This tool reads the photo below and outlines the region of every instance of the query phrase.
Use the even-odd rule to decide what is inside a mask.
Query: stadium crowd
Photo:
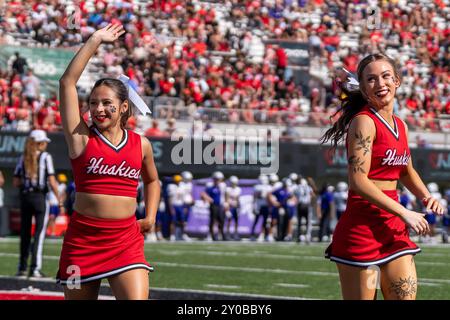
[[[246,0],[202,1],[159,0],[151,1],[65,1],[49,0],[44,1],[7,1],[2,4],[0,19],[0,43],[14,43],[20,38],[28,39],[29,45],[53,48],[76,48],[96,30],[109,22],[122,23],[127,31],[121,42],[103,46],[95,63],[102,76],[127,75],[142,95],[156,99],[163,97],[173,98],[182,107],[162,107],[157,109],[156,116],[167,119],[189,117],[211,121],[258,123],[273,123],[285,126],[306,125],[323,126],[329,124],[329,118],[337,109],[336,88],[329,78],[336,68],[344,67],[355,73],[358,60],[370,52],[382,51],[393,57],[401,67],[403,84],[397,98],[396,111],[411,127],[435,131],[440,129],[437,118],[450,112],[448,77],[449,47],[449,10],[444,1],[357,1],[289,0],[255,1]],[[11,66],[0,70],[0,119],[2,129],[27,131],[31,128],[41,128],[48,131],[60,131],[60,120],[56,95],[50,97],[39,95],[39,80],[18,55]],[[264,43],[271,39],[309,43],[309,81],[303,85],[295,79],[296,68],[291,66],[287,52],[281,45]],[[137,119],[131,118],[129,125],[135,128]],[[87,106],[84,100],[80,105],[83,111]]]

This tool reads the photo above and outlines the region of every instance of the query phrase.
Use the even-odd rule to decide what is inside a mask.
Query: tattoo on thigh
[[[397,281],[392,282],[389,289],[390,292],[394,292],[399,298],[404,298],[406,297],[415,295],[417,291],[417,283],[416,279],[410,276],[406,278],[401,278]]]

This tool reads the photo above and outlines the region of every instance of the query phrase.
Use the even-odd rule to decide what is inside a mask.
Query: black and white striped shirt
[[[55,174],[52,156],[47,152],[41,152],[38,157],[38,167],[37,178],[35,181],[26,175],[23,154],[20,158],[17,164],[14,172],[14,176],[22,179],[21,191],[25,193],[30,192],[41,192],[45,193],[48,192],[48,177]]]

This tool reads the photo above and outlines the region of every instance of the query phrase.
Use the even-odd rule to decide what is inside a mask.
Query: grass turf
[[[162,242],[158,243],[146,243],[145,252],[148,261],[154,266],[156,271],[150,275],[150,287],[155,288],[186,289],[300,298],[321,299],[340,299],[339,278],[334,264],[323,258],[325,244],[301,245],[293,243],[263,243],[235,242],[215,243],[203,242],[177,243]],[[422,252],[415,257],[419,280],[418,299],[436,300],[436,299],[450,299],[450,277],[447,272],[450,264],[450,247],[436,246],[422,246]],[[14,275],[17,267],[19,243],[17,237],[0,241],[0,275]],[[47,240],[44,245],[44,253],[43,272],[51,277],[56,274],[62,241]]]

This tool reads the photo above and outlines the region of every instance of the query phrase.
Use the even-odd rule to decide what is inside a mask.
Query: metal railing
[[[326,125],[330,122],[329,118],[330,114],[310,112],[307,113],[284,111],[242,109],[210,108],[191,106],[186,106],[181,99],[172,97],[146,97],[146,101],[151,107],[154,118],[163,119],[174,118],[180,120],[201,120],[207,122],[214,122],[244,124],[267,124],[284,125],[288,124],[293,125],[308,125],[315,126]]]
[[[153,117],[163,119],[175,118],[181,120],[189,120],[198,119],[204,121],[243,124],[264,124],[287,125],[297,125],[318,127],[329,126],[332,112],[299,112],[271,110],[237,109],[195,107],[185,106],[182,100],[178,98],[159,97],[150,99],[153,110]],[[407,124],[410,130],[416,131],[439,132],[450,133],[450,115],[444,115],[438,118],[432,119],[410,116],[403,119]]]
[[[268,125],[284,127],[288,126],[296,129],[300,136],[319,137],[323,134],[324,128],[330,127],[330,120],[331,112],[300,112],[242,109],[210,108],[191,106],[186,106],[181,99],[172,97],[156,97],[152,98],[146,97],[147,101],[153,112],[152,117],[158,119],[167,119],[174,118],[180,121],[192,121],[199,120],[212,123],[236,125],[240,127],[243,125]],[[445,147],[450,146],[450,115],[444,115],[435,119],[431,119],[409,116],[404,119],[408,126],[410,143],[415,144],[423,143],[424,140],[429,145],[436,147]],[[306,128],[310,131],[305,132]]]

